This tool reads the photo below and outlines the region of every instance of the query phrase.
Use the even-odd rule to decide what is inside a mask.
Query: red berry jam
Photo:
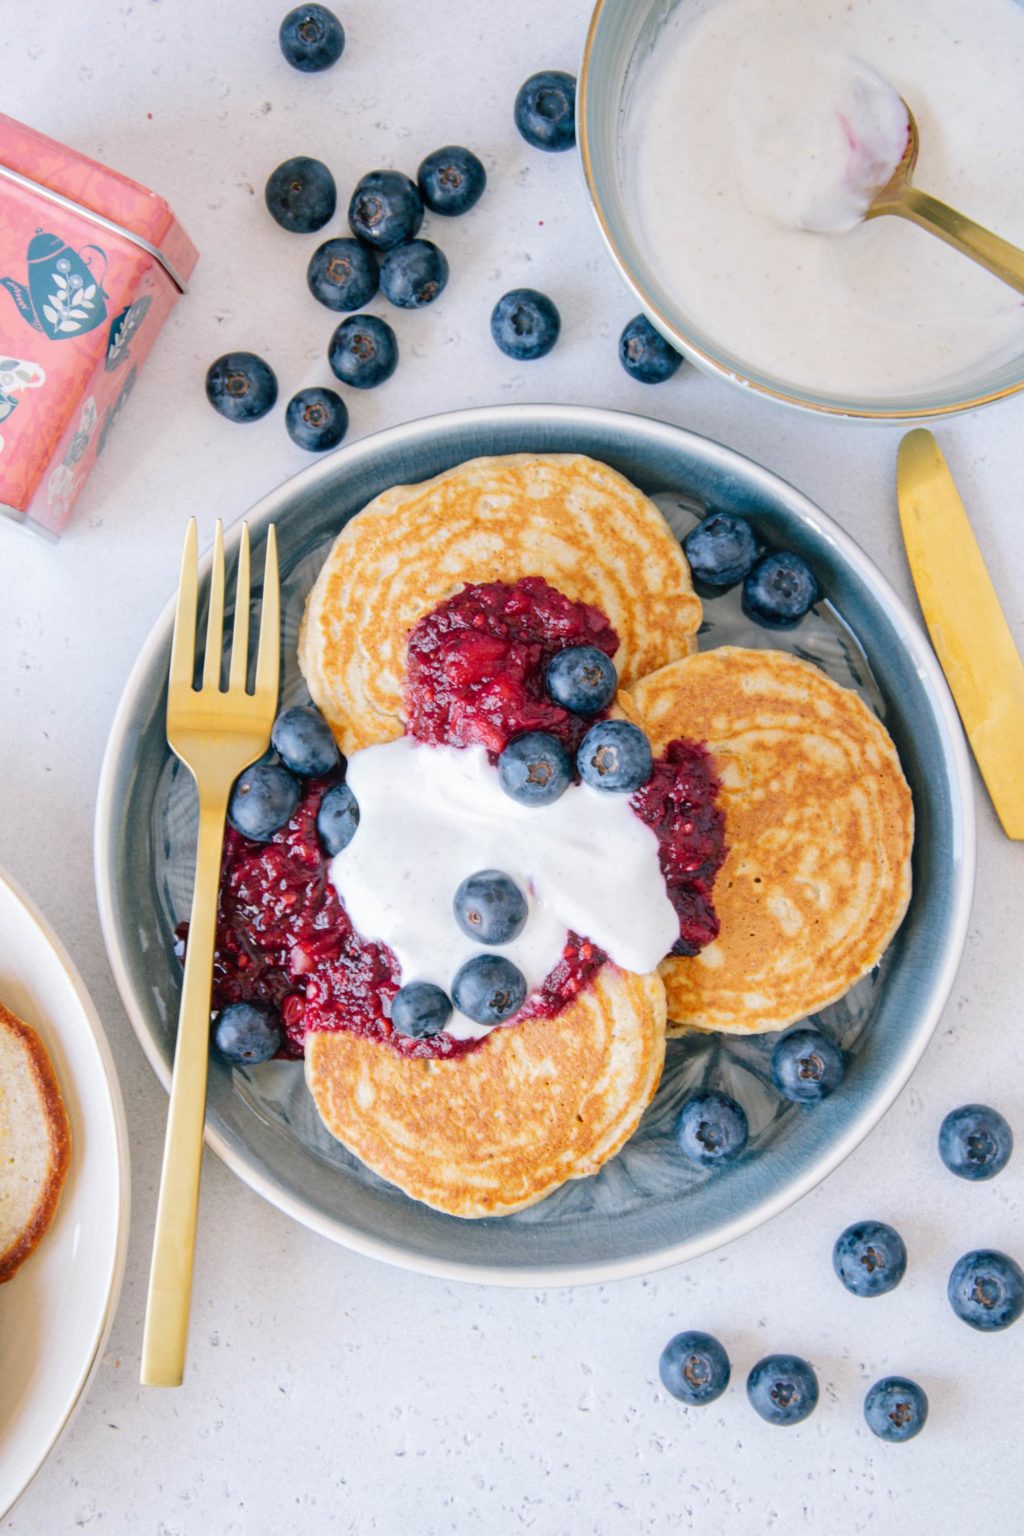
[[[553,733],[573,754],[590,723],[556,705],[545,692],[546,665],[557,652],[572,646],[593,645],[612,658],[618,646],[618,635],[596,607],[568,599],[540,577],[524,577],[514,583],[468,584],[414,626],[408,641],[406,699],[408,733],[425,743],[461,746],[480,744],[497,756],[512,737],[532,730]]]
[[[287,1037],[282,1054],[301,1058],[306,1031],[343,1029],[382,1041],[406,1057],[458,1057],[478,1047],[479,1041],[457,1041],[446,1033],[414,1040],[393,1030],[387,1012],[399,985],[399,964],[386,944],[365,941],[355,932],[333,885],[315,823],[323,794],[342,777],[340,772],[307,783],[293,818],[266,844],[252,842],[228,826],[223,856],[214,969],[213,1006],[216,1011],[234,1001],[258,998],[279,1008]],[[469,585],[417,624],[409,640],[407,701],[409,732],[427,743],[482,744],[496,755],[512,737],[530,729],[552,732],[573,752],[590,723],[549,701],[543,685],[548,663],[557,650],[592,643],[612,657],[619,641],[597,608],[569,600],[537,576],[511,583]],[[674,953],[693,955],[718,935],[711,888],[725,854],[723,813],[715,803],[719,784],[704,746],[675,740],[656,763],[649,783],[631,797],[634,810],[659,838],[661,869],[681,926]],[[557,1016],[594,977],[608,956],[585,937],[569,933],[559,962],[516,1018]]]
[[[631,804],[639,818],[659,836],[659,863],[670,898],[680,919],[680,936],[672,952],[677,955],[693,956],[717,937],[720,927],[712,900],[714,880],[726,854],[724,811],[716,804],[720,785],[705,745],[686,740],[672,740],[663,755],[655,761],[650,780],[631,797]]]

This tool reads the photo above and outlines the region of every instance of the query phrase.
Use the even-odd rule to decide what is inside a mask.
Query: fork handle
[[[183,983],[146,1310],[140,1379],[143,1385],[176,1386],[182,1383],[188,1329],[205,1113],[217,899],[227,796],[200,794],[199,828],[193,901],[186,950]]]

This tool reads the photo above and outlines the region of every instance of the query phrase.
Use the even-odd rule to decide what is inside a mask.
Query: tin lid
[[[0,175],[62,203],[70,203],[79,211],[150,250],[182,292],[199,256],[197,251],[165,200],[135,181],[5,115],[0,112]]]

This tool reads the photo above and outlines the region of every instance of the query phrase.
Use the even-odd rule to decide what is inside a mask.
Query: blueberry
[[[278,388],[275,373],[261,357],[249,352],[233,352],[221,356],[210,365],[206,377],[206,396],[217,411],[228,419],[237,422],[257,421],[271,409],[277,400]]]
[[[334,311],[355,311],[373,299],[379,287],[379,273],[377,261],[372,251],[356,239],[345,237],[328,239],[317,248],[310,260],[307,272],[307,283],[311,293],[321,303]]]
[[[867,1298],[878,1296],[893,1290],[901,1281],[906,1271],[907,1251],[901,1236],[888,1224],[875,1220],[865,1220],[851,1225],[842,1232],[834,1244],[832,1257],[834,1272],[846,1288],[855,1296]]]
[[[549,70],[537,73],[526,80],[517,93],[514,109],[514,122],[521,136],[533,147],[547,151],[563,151],[572,148],[576,143],[575,120],[576,77],[561,71]]]
[[[593,646],[574,646],[557,653],[549,664],[546,675],[546,686],[549,696],[564,709],[581,714],[594,714],[607,707],[615,696],[618,678],[614,664],[606,654]]]
[[[486,171],[479,158],[466,147],[451,145],[435,151],[423,160],[418,169],[417,184],[423,203],[435,213],[446,216],[457,216],[469,211],[478,201],[486,186]]]
[[[833,1041],[819,1031],[811,1028],[801,1028],[790,1031],[777,1042],[771,1060],[771,1074],[775,1087],[788,1100],[799,1103],[817,1103],[831,1094],[841,1083],[844,1071],[843,1053]]]
[[[1013,1135],[1009,1124],[999,1112],[985,1105],[967,1104],[948,1113],[940,1126],[938,1145],[941,1158],[947,1168],[959,1177],[973,1181],[991,1179],[1005,1167],[1013,1150]]]
[[[606,791],[626,793],[636,790],[648,780],[654,764],[649,740],[639,728],[623,720],[606,720],[593,725],[583,739],[578,750],[576,761],[581,778],[592,787]]]
[[[372,315],[350,316],[340,323],[332,335],[328,351],[328,362],[336,377],[351,387],[365,389],[374,387],[384,382],[394,373],[398,359],[398,348],[395,333],[387,322]]]
[[[634,317],[624,328],[619,339],[619,358],[623,367],[632,378],[644,384],[655,384],[666,381],[674,375],[684,359],[651,324],[643,314]]]
[[[453,980],[452,993],[455,1006],[472,1020],[481,1024],[496,1025],[511,1017],[523,1006],[527,992],[526,981],[520,970],[506,957],[495,954],[485,954],[473,958],[461,967]]]
[[[780,1426],[796,1424],[807,1418],[817,1405],[819,1394],[818,1380],[812,1366],[800,1357],[786,1354],[775,1354],[762,1358],[750,1371],[747,1382],[747,1392],[750,1403],[761,1417],[769,1423]]]
[[[733,586],[747,575],[757,560],[760,552],[757,538],[750,524],[745,518],[726,512],[711,512],[684,539],[683,546],[695,583],[709,590],[720,591]]]
[[[298,7],[288,13],[282,22],[279,31],[279,40],[282,53],[289,64],[303,72],[317,72],[332,66],[340,57],[345,47],[345,32],[337,17],[325,6],[318,4],[307,4]]]
[[[515,738],[505,747],[498,760],[499,783],[506,794],[519,803],[536,807],[552,803],[565,792],[572,780],[571,758],[556,737],[543,732],[529,732]]]
[[[336,191],[334,177],[321,161],[300,155],[286,161],[277,167],[268,180],[265,193],[267,208],[277,223],[290,232],[309,233],[318,230],[333,217],[336,207]]]
[[[401,308],[421,308],[433,302],[443,291],[448,281],[449,267],[444,253],[429,240],[413,239],[392,248],[385,257],[380,272],[381,290],[390,302]]]
[[[796,625],[819,599],[821,594],[816,578],[807,563],[794,552],[780,551],[761,556],[744,578],[742,590],[742,607],[746,616],[767,627],[785,630]]]
[[[993,1250],[978,1250],[967,1253],[958,1260],[950,1275],[946,1291],[955,1315],[979,1331],[995,1331],[1005,1329],[1018,1320],[1024,1310],[1024,1272],[1014,1259],[1002,1252]]]
[[[291,819],[301,794],[299,782],[286,768],[276,764],[258,763],[243,771],[236,781],[229,802],[228,816],[233,827],[250,840],[266,842]]]
[[[298,392],[291,400],[286,408],[285,421],[287,431],[296,445],[311,452],[322,452],[335,448],[344,438],[349,420],[347,407],[336,392],[327,388],[311,387]]]
[[[510,943],[518,936],[526,923],[528,912],[527,902],[518,885],[502,871],[490,869],[475,873],[461,882],[453,898],[453,911],[460,929],[468,936],[485,945],[498,945]]]
[[[414,982],[402,987],[392,1001],[390,1018],[394,1029],[403,1035],[416,1038],[432,1036],[442,1032],[452,1013],[452,1003],[443,990],[432,983]]]
[[[905,1378],[891,1376],[879,1380],[869,1389],[864,1401],[864,1416],[868,1426],[875,1435],[888,1442],[900,1443],[914,1438],[924,1426],[928,1413],[928,1400],[924,1391],[917,1383]]]
[[[283,1036],[279,1017],[276,1010],[268,1003],[239,1001],[228,1005],[219,1013],[214,1027],[213,1040],[218,1053],[230,1063],[240,1065],[263,1062],[273,1057],[280,1048]]]
[[[725,1390],[729,1383],[731,1372],[729,1359],[722,1345],[713,1336],[700,1331],[692,1330],[677,1334],[666,1344],[659,1361],[659,1375],[665,1389],[674,1397],[688,1406],[702,1406],[716,1400]]]
[[[681,1150],[691,1160],[702,1165],[711,1166],[734,1161],[745,1149],[748,1138],[748,1121],[742,1106],[729,1096],[712,1090],[704,1090],[696,1093],[684,1102],[677,1122],[676,1137]]]
[[[275,721],[271,735],[272,746],[292,772],[302,777],[318,777],[327,773],[339,765],[340,755],[335,740],[323,716],[312,706],[295,705],[282,712]]]
[[[423,222],[423,204],[417,187],[405,174],[391,170],[376,170],[364,175],[357,184],[349,204],[348,218],[353,234],[379,250],[387,250],[415,236]]]
[[[560,317],[557,308],[547,296],[534,289],[522,288],[509,291],[495,305],[491,319],[491,334],[496,344],[503,353],[516,360],[533,360],[544,356],[551,351],[558,339],[560,328]]]
[[[317,830],[327,856],[333,857],[350,843],[355,834],[360,818],[358,802],[347,784],[337,784],[327,791],[321,802],[317,817]]]

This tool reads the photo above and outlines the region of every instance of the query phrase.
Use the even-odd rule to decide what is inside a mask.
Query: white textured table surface
[[[191,295],[177,308],[59,548],[1,524],[0,860],[43,906],[92,988],[120,1065],[133,1154],[133,1230],[124,1292],[108,1350],[75,1425],[3,1527],[30,1536],[87,1530],[122,1536],[202,1536],[206,1533],[480,1533],[818,1532],[1020,1531],[1024,1468],[1017,1446],[1024,1329],[982,1338],[954,1319],[943,1294],[951,1262],[970,1246],[1024,1247],[1024,1053],[1020,993],[1024,850],[1006,842],[979,791],[979,878],[966,955],[946,1014],[920,1070],[879,1129],[827,1183],[774,1223],[723,1251],[648,1279],[593,1288],[512,1293],[418,1278],[351,1255],[286,1220],[208,1156],[205,1166],[188,1383],[178,1392],[143,1391],[137,1384],[142,1310],[166,1101],[126,1022],[106,966],[94,905],[90,845],[96,782],[111,715],[137,649],[173,585],[185,517],[197,512],[204,536],[309,461],[285,436],[281,412],[245,430],[219,420],[202,396],[206,364],[229,346],[258,350],[276,366],[284,399],[303,384],[331,382],[323,355],[334,321],[305,292],[304,265],[319,238],[285,235],[264,212],[262,184],[281,158],[310,152],[331,164],[343,199],[359,174],[382,163],[410,170],[438,144],[465,141],[485,158],[491,185],[477,211],[436,231],[451,259],[451,286],[432,311],[397,316],[403,362],[387,386],[351,399],[352,437],[444,407],[512,400],[581,401],[654,414],[721,439],[789,478],[844,524],[910,598],[892,491],[897,434],[801,419],[739,396],[687,369],[658,390],[633,384],[616,363],[615,338],[634,308],[607,261],[587,209],[575,159],[529,151],[510,125],[518,83],[539,67],[576,68],[587,19],[587,0],[339,1],[349,45],[336,69],[306,78],[284,65],[275,38],[284,3],[209,4],[202,0],[27,7],[5,0],[0,40],[4,110],[158,188],[171,202],[203,252]],[[940,430],[1017,636],[1024,641],[1023,398]],[[967,1098],[995,1102],[1014,1122],[1022,1150],[997,1182],[972,1188],[943,1172],[934,1147],[941,1114]],[[869,1214],[893,1220],[907,1238],[912,1264],[899,1291],[870,1305],[847,1296],[830,1273],[830,1243],[847,1221]],[[734,1359],[734,1386],[712,1409],[686,1412],[659,1388],[656,1359],[669,1335],[689,1325],[717,1333]],[[774,1348],[807,1354],[821,1372],[822,1404],[805,1426],[783,1432],[764,1425],[746,1404],[742,1383],[752,1361]],[[518,366],[499,356],[488,335],[489,310],[502,291],[525,282],[549,291],[563,311],[563,340],[546,362]],[[886,1447],[869,1435],[860,1413],[866,1385],[889,1370],[918,1377],[933,1402],[928,1429],[912,1446]]]

